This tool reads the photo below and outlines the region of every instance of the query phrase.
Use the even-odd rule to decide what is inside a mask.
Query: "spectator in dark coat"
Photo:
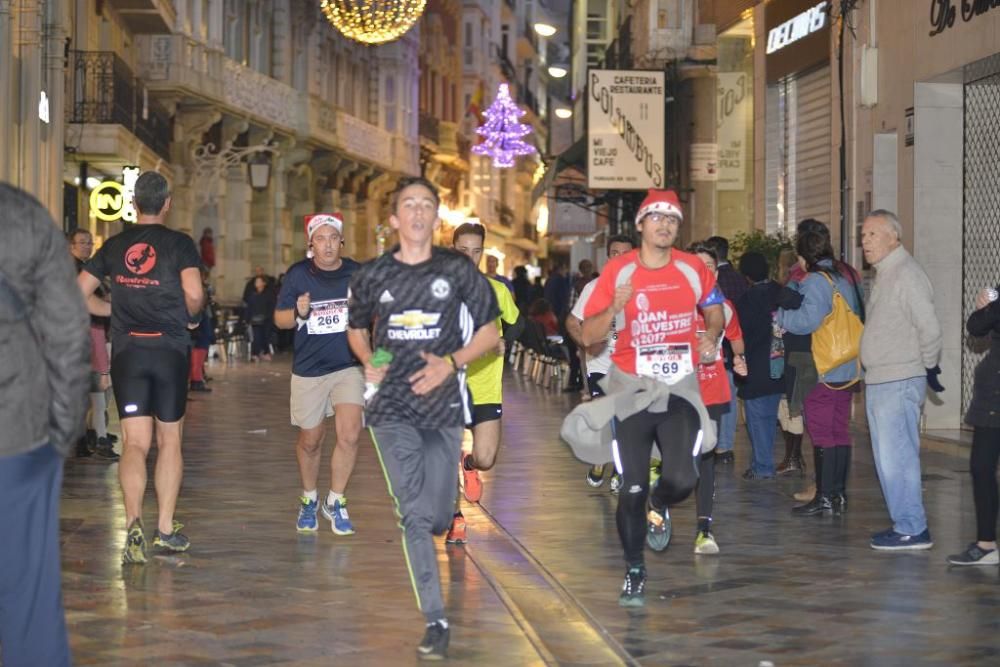
[[[949,563],[956,565],[997,565],[1000,561],[997,548],[997,521],[1000,504],[997,481],[997,465],[1000,458],[1000,415],[996,409],[1000,402],[1000,300],[996,300],[997,290],[984,289],[978,294],[975,305],[977,309],[968,319],[966,328],[970,335],[980,337],[990,335],[991,349],[975,370],[973,396],[964,421],[974,428],[970,460],[977,525],[977,539],[967,547],[965,552],[949,556]]]
[[[740,297],[746,292],[749,286],[746,278],[734,269],[728,260],[729,243],[726,238],[718,236],[708,238],[704,243],[715,250],[718,260],[718,274],[717,283],[726,298],[735,304]]]
[[[264,278],[258,276],[255,280],[255,290],[247,301],[247,310],[246,315],[252,329],[251,356],[253,360],[270,360],[270,333],[273,326],[273,318],[276,302],[276,295],[273,289],[269,289]]]
[[[748,431],[752,449],[752,463],[743,475],[746,480],[771,479],[775,474],[773,451],[779,403],[785,389],[782,377],[773,377],[771,366],[772,339],[774,331],[778,297],[782,287],[770,279],[767,259],[761,253],[747,252],[740,259],[740,270],[750,283],[749,287],[735,304],[744,336],[748,374],[739,387],[739,396],[743,399]]]
[[[526,312],[533,301],[533,294],[534,288],[528,276],[527,267],[520,265],[514,268],[514,277],[511,283],[516,305],[520,311]]]

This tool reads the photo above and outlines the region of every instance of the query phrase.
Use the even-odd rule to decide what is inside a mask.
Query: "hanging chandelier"
[[[328,21],[346,38],[370,45],[384,44],[399,38],[409,30],[420,17],[426,4],[426,0],[322,0],[320,6]]]

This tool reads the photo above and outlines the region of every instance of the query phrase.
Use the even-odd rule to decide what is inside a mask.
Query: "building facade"
[[[222,300],[239,300],[243,284],[256,265],[275,275],[305,254],[302,215],[336,209],[344,214],[346,253],[363,260],[376,254],[389,240],[387,194],[401,175],[419,175],[417,28],[391,44],[369,48],[345,39],[328,24],[317,3],[306,0],[23,0],[0,4],[0,88],[11,103],[0,105],[0,149],[7,157],[0,166],[0,177],[37,195],[67,230],[85,226],[100,241],[119,231],[130,216],[127,194],[134,168],[160,171],[170,180],[175,201],[168,223],[197,237],[207,228],[214,230],[217,263],[212,275]]]
[[[897,210],[904,227],[904,242],[928,273],[935,288],[935,304],[945,337],[941,381],[948,390],[925,406],[927,428],[958,429],[971,396],[973,370],[983,354],[983,342],[968,338],[963,324],[973,309],[976,292],[1000,282],[1000,160],[1000,40],[1000,9],[989,2],[959,2],[952,0],[870,0],[858,9],[859,104],[857,153],[860,175],[856,198],[859,206]]]

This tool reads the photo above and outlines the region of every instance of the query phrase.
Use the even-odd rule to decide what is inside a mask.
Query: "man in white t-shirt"
[[[596,276],[583,287],[566,322],[567,331],[586,351],[587,380],[591,396],[595,397],[604,394],[597,383],[609,370],[611,361],[610,357],[615,348],[616,332],[613,325],[606,340],[587,349],[580,342],[580,335],[585,305],[593,291],[597,280]],[[608,237],[607,254],[610,259],[629,252],[634,249],[634,244],[630,236],[622,234]],[[587,473],[587,483],[595,489],[603,484],[606,465],[593,465]],[[612,493],[616,493],[620,487],[621,478],[615,471],[612,475],[611,488]]]

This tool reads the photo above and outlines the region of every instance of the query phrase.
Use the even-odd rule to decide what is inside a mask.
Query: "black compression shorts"
[[[479,404],[472,407],[472,421],[471,426],[473,426],[490,421],[502,419],[502,404]]]
[[[129,342],[127,346],[113,357],[110,369],[114,393],[120,419],[135,417],[154,417],[163,422],[176,422],[184,417],[187,398],[189,367],[189,352],[181,350],[176,346],[157,339],[137,339]]]

